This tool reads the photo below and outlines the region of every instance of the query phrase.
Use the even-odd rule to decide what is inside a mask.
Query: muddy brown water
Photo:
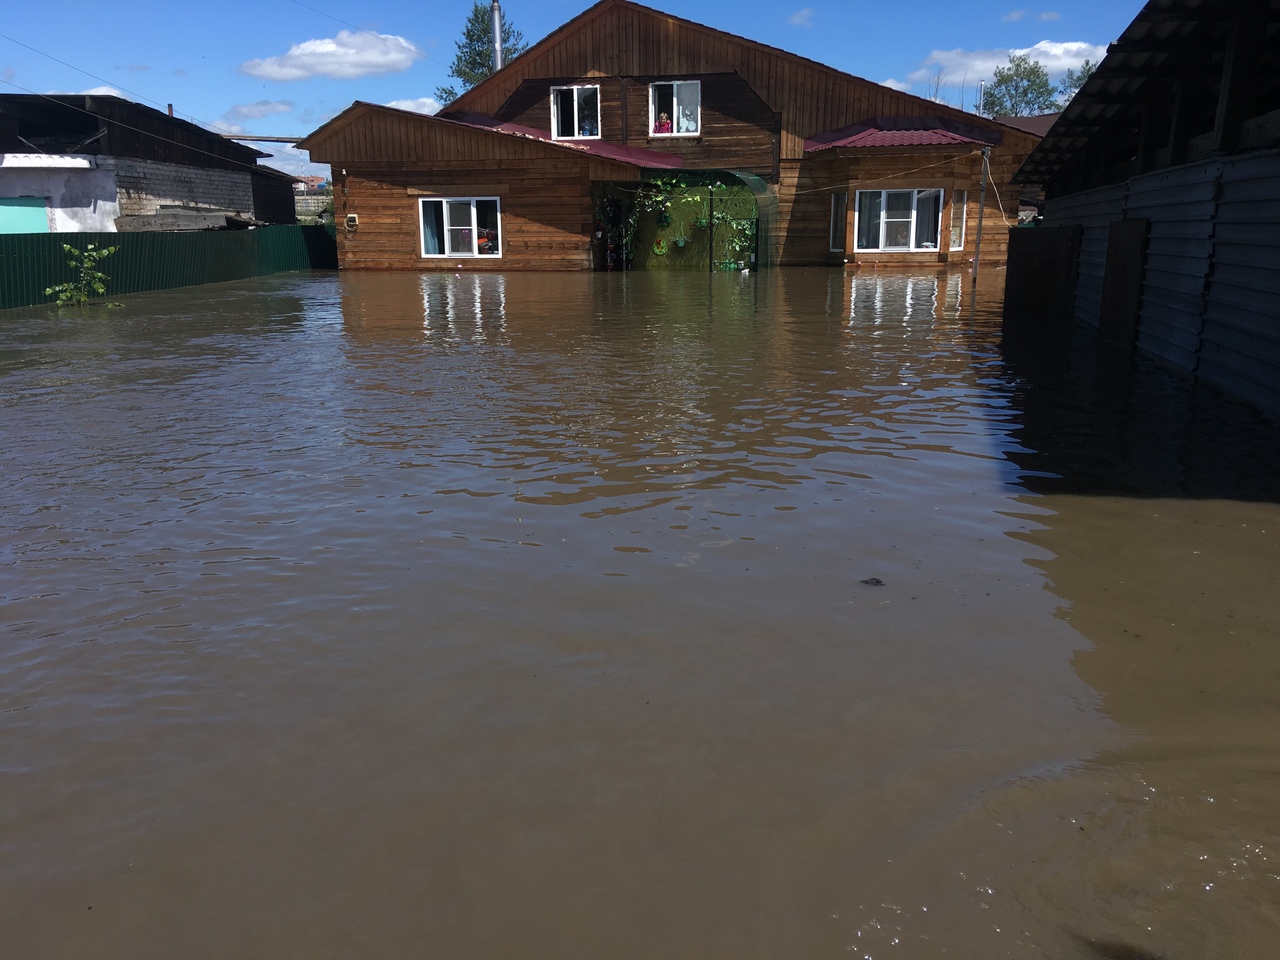
[[[121,309],[7,311],[0,326],[0,957],[31,958],[888,958],[1258,958],[1280,956],[1280,477],[1276,426],[1233,402],[1148,364],[1120,389],[1101,379],[1086,336],[1041,351],[1001,346],[997,272],[972,297],[961,279],[780,271],[749,275],[290,276],[131,297]]]

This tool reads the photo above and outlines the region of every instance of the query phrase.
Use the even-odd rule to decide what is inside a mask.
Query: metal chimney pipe
[[[493,59],[493,66],[495,72],[501,69],[503,65],[501,12],[498,0],[493,0],[492,5]]]

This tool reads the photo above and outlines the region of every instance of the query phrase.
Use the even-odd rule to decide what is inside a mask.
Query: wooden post
[[[1266,4],[1263,0],[1236,0],[1227,40],[1220,91],[1215,118],[1213,142],[1215,151],[1230,152],[1236,149],[1239,141],[1240,128],[1256,95],[1267,27]]]
[[[972,276],[972,281],[975,286],[978,278],[980,254],[985,208],[985,199],[989,174],[989,163],[990,147],[983,147],[981,151],[982,161],[982,173],[979,206],[979,212],[975,245],[975,252]]]

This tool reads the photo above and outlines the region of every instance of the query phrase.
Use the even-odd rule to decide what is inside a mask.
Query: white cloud
[[[1055,21],[1061,19],[1061,14],[1053,11],[1044,11],[1039,14],[1038,19],[1041,21]]]
[[[437,113],[441,108],[441,104],[431,97],[419,97],[421,98],[395,100],[388,102],[385,106],[429,115]]]
[[[47,95],[88,95],[111,96],[126,98],[124,93],[115,87],[102,85],[82,90],[70,91],[63,91],[59,90],[47,91]]]
[[[932,75],[934,66],[941,66],[951,78],[968,77],[971,83],[992,76],[996,67],[1006,67],[1011,54],[1026,55],[1042,64],[1050,75],[1062,75],[1068,68],[1075,69],[1086,59],[1097,61],[1105,56],[1107,47],[1080,41],[1057,42],[1041,41],[1031,47],[1025,48],[977,50],[973,51],[961,49],[932,51],[925,59],[922,68],[908,75],[909,80],[919,82]]]
[[[223,115],[225,119],[239,120],[258,119],[292,111],[294,106],[293,101],[271,101],[263,99],[251,104],[239,104],[232,107]]]
[[[218,133],[236,135],[242,135],[247,133],[246,128],[240,124],[219,120],[208,124],[208,128],[213,131]]]
[[[1019,9],[1011,11],[1003,16],[1001,19],[1005,22],[1014,22],[1019,21],[1025,18],[1027,11],[1025,10]]]
[[[895,90],[904,92],[910,90],[912,84],[909,82],[900,81],[893,78],[889,78],[881,81],[881,85],[888,87]]]
[[[812,20],[813,12],[812,8],[805,7],[788,17],[788,23],[794,26],[808,27],[812,26]]]
[[[267,80],[286,82],[322,76],[337,79],[353,79],[367,75],[400,72],[408,69],[421,54],[417,47],[402,37],[342,30],[333,38],[308,40],[293,46],[284,55],[246,61],[240,68],[245,73]]]

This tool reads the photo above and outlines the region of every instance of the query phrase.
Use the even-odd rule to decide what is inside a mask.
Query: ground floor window
[[[448,257],[501,256],[499,199],[495,198],[423,198],[420,202],[422,257]]]
[[[834,252],[843,252],[845,248],[848,199],[847,191],[833,193],[831,197],[831,206],[829,240],[829,251]]]
[[[961,190],[955,190],[952,194],[950,230],[950,250],[963,250],[965,237],[965,224],[967,209],[967,191]]]
[[[937,250],[939,245],[943,192],[939,189],[858,191],[856,197],[855,226],[858,250],[908,251],[915,250]]]

